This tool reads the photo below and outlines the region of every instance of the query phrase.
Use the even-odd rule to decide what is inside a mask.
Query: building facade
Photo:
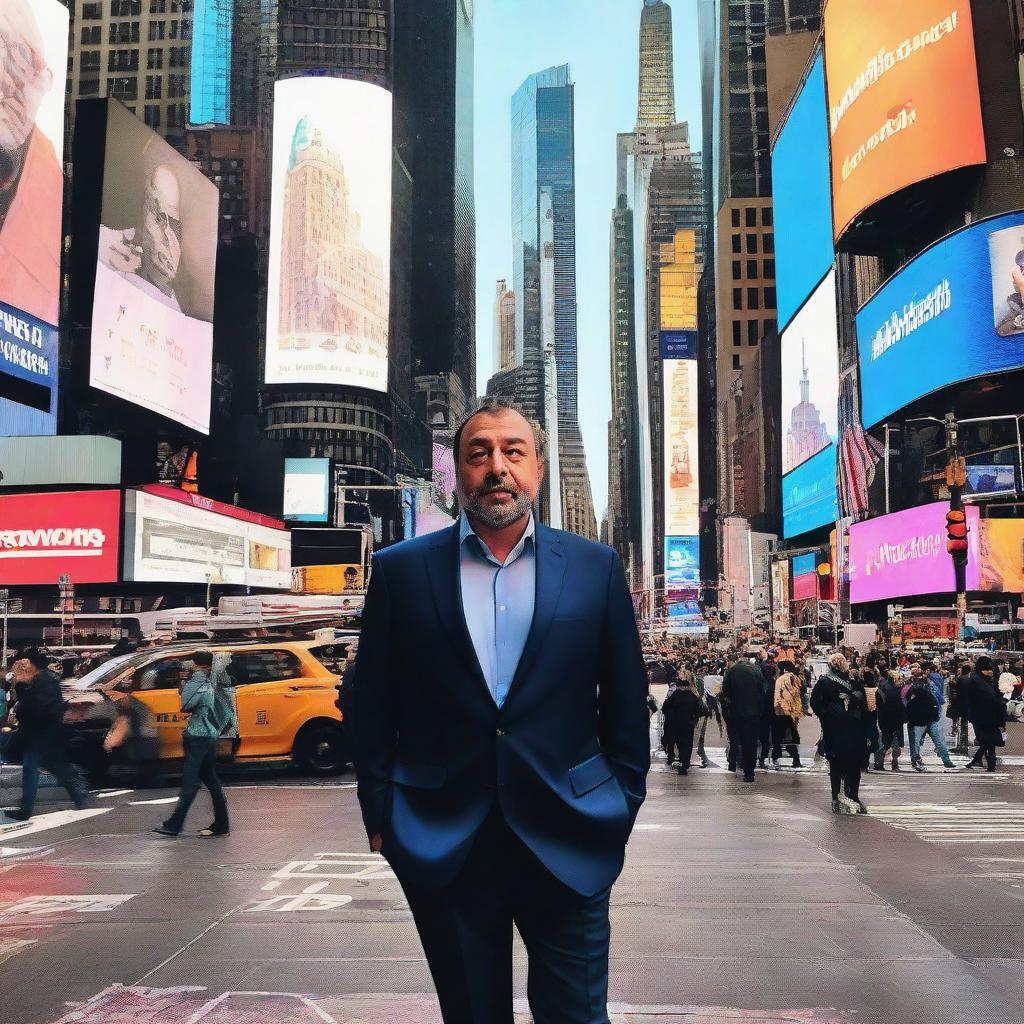
[[[494,365],[497,373],[515,366],[515,323],[516,311],[514,291],[508,289],[506,280],[502,279],[497,282],[494,309]]]
[[[577,409],[577,342],[574,120],[574,87],[567,64],[529,76],[512,99],[512,206],[513,276],[515,299],[515,365],[492,376],[487,393],[515,400],[551,434],[556,426],[558,479],[548,476],[540,513],[548,521],[552,520],[551,495],[562,493],[561,520],[575,532],[596,540],[597,529]],[[545,351],[554,356],[558,413],[549,408],[545,373]],[[547,281],[541,270],[546,260],[551,264]]]

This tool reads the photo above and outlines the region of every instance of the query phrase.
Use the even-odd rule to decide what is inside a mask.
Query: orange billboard
[[[1024,593],[1024,519],[986,519],[981,522],[981,590],[1005,593]]]
[[[824,44],[831,152],[835,238],[837,242],[858,215],[880,200],[918,182],[955,169],[985,163],[986,157],[970,1],[962,0],[827,0],[824,12]]]

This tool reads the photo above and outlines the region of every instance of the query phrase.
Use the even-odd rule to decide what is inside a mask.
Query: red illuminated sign
[[[56,586],[60,576],[67,575],[71,584],[117,582],[118,569],[121,493],[117,490],[41,493],[0,496],[0,584],[48,584]]]

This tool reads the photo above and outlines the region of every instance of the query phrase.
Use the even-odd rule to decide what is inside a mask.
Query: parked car
[[[96,779],[111,771],[157,769],[156,774],[175,769],[183,758],[182,734],[189,716],[180,710],[179,689],[191,671],[191,658],[199,648],[230,657],[230,673],[234,680],[240,737],[222,744],[221,759],[235,765],[292,761],[308,774],[324,776],[342,773],[351,759],[336,703],[338,675],[330,671],[316,655],[317,644],[308,640],[225,644],[195,642],[171,644],[114,658],[63,687],[68,706],[65,718],[74,758]],[[113,730],[118,742],[108,755],[103,748],[103,740]]]

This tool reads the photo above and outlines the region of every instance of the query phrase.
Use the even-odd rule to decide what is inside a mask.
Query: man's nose
[[[508,470],[503,454],[500,450],[495,450],[491,452],[490,461],[490,470],[497,476],[502,477],[506,475]]]

